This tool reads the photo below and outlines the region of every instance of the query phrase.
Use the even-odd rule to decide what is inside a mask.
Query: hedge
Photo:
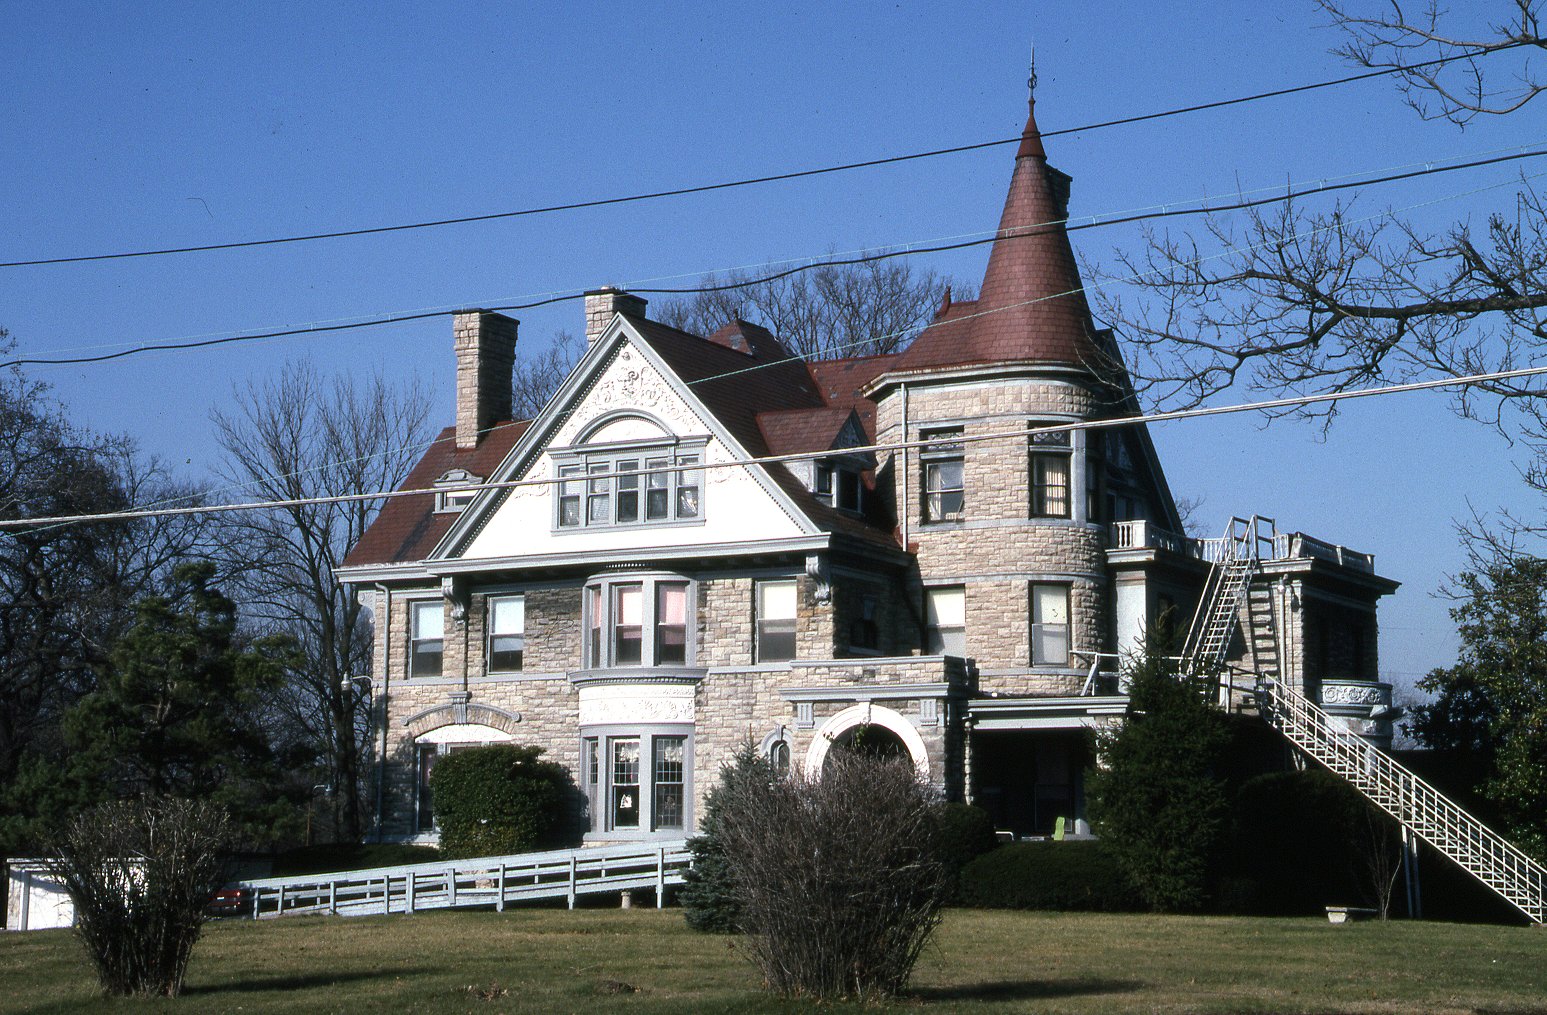
[[[959,897],[961,904],[972,907],[1041,910],[1120,912],[1144,909],[1138,895],[1123,874],[1114,857],[1098,841],[1028,842],[1006,844],[966,864],[960,876]]]

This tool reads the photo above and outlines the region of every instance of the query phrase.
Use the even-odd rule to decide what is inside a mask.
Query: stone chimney
[[[512,411],[512,379],[519,321],[498,313],[473,309],[454,314],[454,345],[456,360],[456,445],[459,451],[476,448],[484,432],[495,423],[510,419]]]
[[[647,300],[610,286],[586,292],[584,298],[586,321],[586,336],[588,347],[594,344],[611,322],[615,313],[622,313],[644,317]]]

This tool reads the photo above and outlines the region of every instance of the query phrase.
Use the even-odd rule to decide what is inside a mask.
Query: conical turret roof
[[[976,302],[944,303],[938,316],[901,356],[896,369],[906,371],[1007,362],[1034,362],[1066,365],[1095,370],[1101,359],[1095,339],[1095,331],[1065,227],[1068,177],[1049,166],[1031,102],[999,228]]]

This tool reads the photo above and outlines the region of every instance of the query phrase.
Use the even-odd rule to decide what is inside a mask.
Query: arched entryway
[[[806,757],[806,771],[820,772],[829,753],[834,750],[850,750],[876,756],[906,757],[911,760],[920,779],[928,779],[929,767],[926,745],[911,721],[894,710],[866,703],[844,709],[826,721],[811,744]]]

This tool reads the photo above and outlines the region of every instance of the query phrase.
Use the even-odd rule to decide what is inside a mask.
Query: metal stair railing
[[[1547,922],[1547,870],[1443,795],[1438,790],[1360,736],[1337,723],[1295,687],[1280,681],[1265,681],[1261,696],[1262,712],[1271,725],[1311,758],[1346,779],[1372,802],[1506,900],[1537,925]]]
[[[1217,545],[1218,549],[1183,649],[1184,672],[1195,677],[1223,667],[1238,619],[1241,604],[1249,593],[1251,582],[1261,560],[1261,543],[1268,542],[1270,556],[1275,553],[1276,534],[1272,520],[1253,515],[1250,519],[1232,518]],[[1269,527],[1269,535],[1261,534],[1264,521]]]
[[[665,888],[683,883],[683,874],[692,862],[684,840],[669,841],[550,851],[321,874],[247,880],[227,886],[243,893],[241,901],[253,920],[310,914],[354,916],[482,906],[503,910],[507,903],[564,897],[572,909],[579,895],[644,889],[655,890],[657,907],[664,905]]]

